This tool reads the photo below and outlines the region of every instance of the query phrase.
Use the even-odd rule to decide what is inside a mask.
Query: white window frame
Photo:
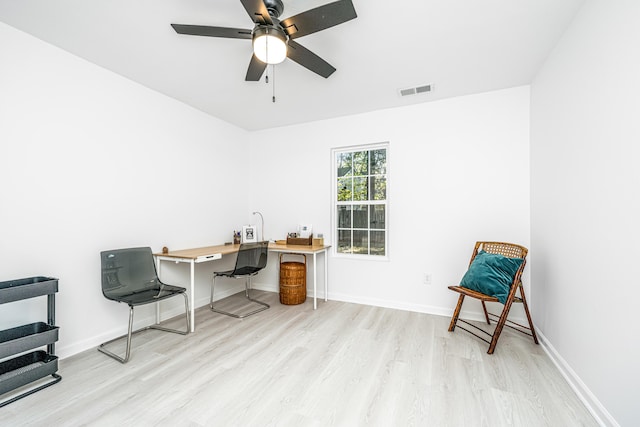
[[[334,257],[378,261],[388,261],[390,244],[389,239],[390,211],[389,207],[390,185],[390,146],[389,142],[383,142],[381,143],[376,143],[334,148],[331,149],[331,183],[332,189],[331,193],[332,199],[332,240],[333,244],[332,251]],[[338,176],[336,156],[341,153],[378,150],[376,149],[386,149],[386,197],[384,201],[365,200],[361,201],[354,201],[347,203],[338,203],[337,184]],[[384,231],[385,245],[385,255],[362,254],[346,253],[338,252],[338,217],[337,212],[339,206],[344,204],[359,205],[385,205],[385,227]],[[366,230],[372,230],[370,227]]]

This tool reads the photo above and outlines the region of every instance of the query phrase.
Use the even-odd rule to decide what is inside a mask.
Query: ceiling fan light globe
[[[269,29],[265,29],[262,31],[254,33],[253,46],[254,55],[262,62],[268,64],[277,64],[283,62],[287,55],[286,37],[282,34],[276,31],[269,31]]]

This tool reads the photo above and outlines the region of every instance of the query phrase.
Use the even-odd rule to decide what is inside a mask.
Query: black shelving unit
[[[47,295],[47,323],[39,322],[23,325],[9,329],[0,331],[0,397],[12,391],[44,378],[51,376],[49,381],[0,402],[1,407],[48,387],[58,382],[62,379],[60,375],[56,374],[58,367],[58,359],[55,355],[55,343],[58,339],[58,328],[55,324],[55,295],[58,291],[58,279],[49,277],[40,276],[0,282],[0,304],[8,303]],[[47,351],[39,350],[27,352],[47,345]]]

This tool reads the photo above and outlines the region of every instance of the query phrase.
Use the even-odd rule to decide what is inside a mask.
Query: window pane
[[[385,254],[385,231],[371,231],[370,235],[371,241],[371,255],[375,255],[384,256]]]
[[[370,208],[370,229],[385,229],[385,205],[371,205]]]
[[[335,220],[333,234],[335,241],[335,252],[343,255],[352,254],[362,256],[370,256],[386,257],[387,216],[388,180],[387,182],[388,167],[387,162],[388,144],[364,147],[348,152],[334,152],[334,188],[336,192],[334,203]]]
[[[369,200],[386,200],[386,177],[380,176],[371,176],[370,179],[371,199]]]
[[[386,174],[386,149],[379,149],[377,150],[373,150],[370,152],[371,160],[371,170],[370,175],[379,174]]]
[[[351,234],[351,230],[338,230],[338,246],[337,251],[340,253],[352,253]]]
[[[338,206],[338,212],[337,210],[338,218],[338,228],[351,228],[351,206]]]
[[[337,201],[352,201],[352,192],[353,178],[347,177],[338,178],[337,183]]]
[[[337,165],[337,176],[340,177],[344,176],[353,175],[352,170],[352,153],[338,153],[336,157]]]
[[[368,231],[364,230],[353,230],[353,254],[369,254],[368,245]]]
[[[364,200],[368,200],[368,179],[365,177],[357,177],[353,179],[353,183],[354,187],[353,194],[353,200],[357,200],[359,201]]]
[[[368,218],[367,205],[357,205],[353,207],[353,228],[359,228],[364,229],[368,228]]]
[[[368,175],[368,151],[363,151],[359,152],[353,152],[353,169],[354,175],[359,176]]]

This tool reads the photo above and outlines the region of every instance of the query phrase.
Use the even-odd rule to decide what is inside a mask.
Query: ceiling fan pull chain
[[[275,65],[272,65],[272,73],[273,77],[272,88],[273,92],[272,93],[272,102],[274,103],[276,102],[275,91]]]
[[[269,79],[268,75],[269,71],[268,70],[268,65],[266,68],[266,74],[265,81],[267,85],[269,83]],[[268,41],[265,45],[265,47],[266,55],[268,56],[269,45]]]

